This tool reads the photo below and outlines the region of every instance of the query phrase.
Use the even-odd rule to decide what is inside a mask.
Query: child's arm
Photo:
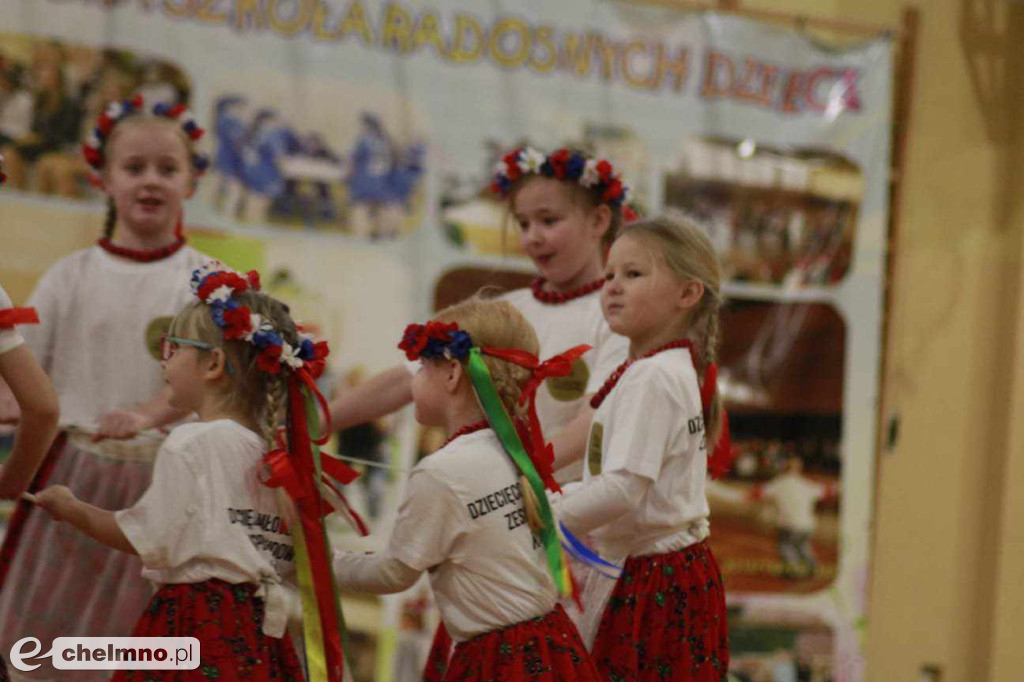
[[[57,520],[65,521],[104,545],[126,553],[138,554],[121,530],[115,519],[114,512],[102,509],[81,501],[65,486],[51,486],[35,495],[33,502],[48,512]]]
[[[336,552],[333,561],[333,570],[336,582],[341,589],[376,594],[389,594],[401,592],[412,586],[420,578],[421,572],[396,559],[382,555],[345,552]]]
[[[576,462],[582,458],[586,450],[586,443],[595,410],[589,406],[590,396],[587,396],[585,402],[578,415],[569,422],[558,435],[551,439],[554,452],[553,470],[557,471]]]
[[[131,438],[143,430],[158,428],[186,417],[189,413],[172,407],[169,403],[170,387],[164,387],[148,401],[128,410],[114,410],[101,416],[97,428],[97,436],[109,438]]]
[[[374,376],[355,387],[345,391],[329,403],[332,428],[336,430],[371,421],[396,411],[412,401],[412,375],[406,365],[399,365]]]
[[[57,396],[52,384],[27,347],[20,345],[0,355],[0,374],[12,393],[20,410],[21,422],[17,431],[12,452],[7,462],[0,470],[0,498],[9,499],[15,498],[28,487],[56,434],[59,417],[59,406]]]
[[[653,483],[651,479],[623,470],[617,470],[599,475],[586,484],[556,503],[556,512],[560,521],[575,534],[581,536],[610,523],[631,511]]]
[[[466,513],[458,499],[442,480],[437,479],[444,474],[429,472],[416,468],[410,477],[386,551],[378,555],[347,553],[336,553],[333,562],[334,579],[340,588],[382,594],[400,592],[414,584],[422,572],[440,564],[448,558],[456,538],[464,533]]]

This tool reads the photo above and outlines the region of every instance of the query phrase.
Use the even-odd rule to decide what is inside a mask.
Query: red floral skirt
[[[453,642],[443,622],[440,622],[437,626],[423,674],[423,682],[442,682],[450,659]]]
[[[565,681],[598,681],[602,680],[575,627],[559,605],[546,615],[481,635],[455,646],[444,680],[451,682],[493,681],[514,682],[519,680],[560,682]]]
[[[672,680],[706,682],[718,682],[726,679],[729,663],[729,651],[724,588],[719,568],[707,542],[702,542],[672,553],[629,558],[605,609],[593,646],[593,657],[604,679],[614,682],[626,681],[633,682]]]
[[[196,637],[200,643],[200,666],[194,670],[118,670],[112,678],[112,682],[150,682],[154,680],[180,682],[215,680],[219,682],[252,681],[302,682],[304,676],[289,635],[279,639],[262,634],[264,603],[255,594],[258,587],[252,584],[233,585],[219,580],[208,580],[200,583],[163,585],[154,595],[132,633],[132,637]]]

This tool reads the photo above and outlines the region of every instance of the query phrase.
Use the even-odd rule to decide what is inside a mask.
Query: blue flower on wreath
[[[581,178],[584,172],[586,164],[586,158],[580,154],[574,153],[569,158],[566,165],[566,170],[568,178],[575,180]]]
[[[448,352],[453,359],[460,359],[467,356],[472,346],[472,340],[467,332],[461,330],[452,332],[452,339],[447,345]]]

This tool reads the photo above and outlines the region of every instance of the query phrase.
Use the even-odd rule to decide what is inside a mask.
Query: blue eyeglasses
[[[181,345],[186,345],[194,347],[201,350],[212,350],[216,348],[215,345],[204,342],[172,336],[164,334],[161,338],[161,359],[165,362],[170,360]]]

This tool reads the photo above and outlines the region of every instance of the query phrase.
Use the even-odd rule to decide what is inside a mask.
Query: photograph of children
[[[850,267],[859,205],[865,181],[856,165],[832,153],[812,151],[781,151],[761,147],[751,140],[690,139],[686,140],[676,164],[665,173],[664,200],[666,208],[679,208],[706,222],[728,278],[735,281],[796,287],[803,286],[831,286],[843,278]]]
[[[556,148],[547,148],[529,139],[506,139],[488,138],[481,143],[479,158],[457,164],[453,158],[441,171],[441,226],[448,244],[454,248],[484,255],[503,255],[525,257],[521,249],[507,203],[491,189],[495,169],[506,153],[519,146],[532,146],[548,154]],[[562,142],[562,146],[581,150],[592,156],[609,159],[621,173],[630,189],[630,203],[640,206],[647,204],[646,180],[649,163],[647,146],[628,129],[621,126],[585,124],[579,136]]]
[[[426,145],[421,139],[400,140],[381,116],[370,110],[357,111],[345,130],[323,130],[269,104],[253,100],[241,93],[225,93],[216,99],[212,115],[213,175],[211,203],[219,213],[239,222],[342,232],[366,239],[393,239],[414,229],[425,166]]]
[[[101,49],[32,36],[0,33],[0,152],[5,158],[6,188],[71,198],[98,195],[88,182],[89,169],[80,152],[81,143],[108,102],[142,94],[147,106],[162,102],[169,105],[188,104],[191,88],[190,81],[180,68],[165,61],[121,50]]]
[[[755,606],[743,605],[729,609],[728,619],[729,623],[731,656],[729,678],[730,682],[832,682],[835,678],[834,633],[831,627],[816,615],[777,607],[761,605]]]
[[[730,471],[721,478],[709,482],[707,491],[714,531],[710,539],[731,593],[809,593],[824,589],[835,580],[838,565],[842,459],[842,377],[845,336],[842,320],[832,307],[819,304],[780,304],[734,301],[723,311],[720,386],[729,415],[735,461]]]

